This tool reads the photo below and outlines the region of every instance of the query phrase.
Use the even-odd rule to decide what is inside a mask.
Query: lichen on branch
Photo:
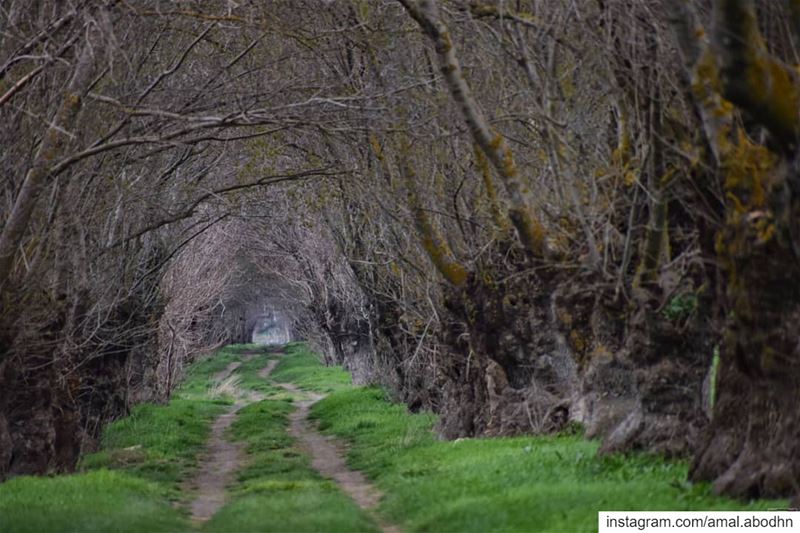
[[[786,148],[795,149],[800,121],[800,80],[794,70],[768,52],[760,31],[753,0],[717,0],[716,5],[715,40],[721,62],[722,88],[724,96],[766,127],[775,138]]]
[[[503,136],[491,128],[483,112],[463,74],[448,28],[441,20],[438,7],[433,0],[399,0],[426,35],[433,43],[436,51],[440,69],[453,99],[458,106],[475,142],[484,153],[500,178],[509,196],[511,207],[509,211],[509,217],[518,232],[520,241],[533,254],[540,257],[545,255],[546,247],[544,226],[531,208],[528,188],[521,179],[511,149]]]

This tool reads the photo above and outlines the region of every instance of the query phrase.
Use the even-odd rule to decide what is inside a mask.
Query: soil
[[[189,485],[197,489],[197,496],[190,506],[191,519],[196,522],[203,522],[208,520],[226,503],[226,487],[233,481],[235,471],[243,465],[245,457],[243,444],[230,442],[225,437],[226,432],[235,420],[239,411],[249,403],[261,399],[256,393],[251,393],[247,401],[237,401],[228,411],[215,420],[207,446],[196,476]],[[214,380],[221,381],[228,377],[240,366],[240,362],[233,362],[224,370],[214,375]],[[278,362],[273,360],[258,374],[263,377],[267,377]]]
[[[302,390],[292,384],[283,383],[279,385],[286,390],[295,394],[306,396],[308,399],[295,401],[296,408],[290,416],[290,433],[312,457],[312,465],[322,476],[334,480],[340,488],[354,500],[358,506],[368,512],[385,533],[399,533],[401,529],[380,519],[374,512],[383,494],[368,481],[362,473],[348,468],[346,464],[344,446],[334,438],[324,436],[314,428],[308,417],[311,407],[326,396]]]
[[[277,365],[280,360],[274,359],[269,361],[265,367],[259,371],[258,375],[260,378],[267,379]]]
[[[217,381],[221,381],[225,379],[231,375],[241,364],[240,362],[232,362],[223,370],[217,373],[213,376],[213,380]]]
[[[311,407],[326,396],[300,389],[292,384],[280,384],[285,390],[305,398],[295,402],[296,408],[290,416],[289,432],[312,458],[312,466],[323,476],[332,480],[377,522],[383,533],[399,533],[401,529],[380,519],[374,512],[383,494],[359,472],[349,469],[346,463],[344,446],[335,439],[321,435],[313,426],[308,417]],[[197,489],[197,496],[190,506],[191,519],[195,522],[207,522],[226,502],[226,489],[233,481],[236,470],[243,466],[246,458],[242,444],[226,440],[225,435],[241,409],[250,403],[263,398],[257,393],[251,392],[246,400],[240,400],[214,422],[204,457],[201,462],[196,476],[188,486]],[[241,365],[235,362],[213,377],[220,382],[228,377]],[[279,361],[273,358],[259,373],[259,377],[267,379]]]
[[[233,473],[242,466],[244,458],[243,445],[239,443],[233,443],[225,439],[224,435],[236,418],[238,411],[246,405],[238,402],[226,413],[217,418],[212,427],[212,432],[207,446],[206,457],[202,461],[197,475],[191,484],[198,490],[196,499],[192,502],[190,507],[191,517],[193,521],[201,522],[209,520],[225,503],[225,489],[233,480]]]

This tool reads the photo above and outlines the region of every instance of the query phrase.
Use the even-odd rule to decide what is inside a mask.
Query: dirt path
[[[198,489],[197,497],[190,505],[191,520],[201,522],[209,520],[225,503],[225,488],[233,479],[233,472],[242,465],[243,445],[239,443],[231,443],[224,438],[225,433],[237,417],[237,412],[246,405],[238,402],[226,413],[217,418],[212,427],[212,432],[206,450],[206,457],[201,462],[198,473],[191,485]]]
[[[234,443],[226,440],[225,434],[235,420],[239,411],[248,404],[262,399],[259,394],[251,391],[246,400],[239,400],[224,414],[218,417],[212,425],[210,437],[206,447],[206,451],[198,468],[198,473],[188,486],[197,489],[197,495],[190,505],[190,517],[195,522],[206,522],[225,504],[226,498],[225,488],[234,480],[234,472],[243,465],[245,455],[243,443]],[[217,382],[228,378],[242,363],[234,362],[213,377]],[[267,378],[278,362],[272,359],[258,374]]]
[[[343,447],[334,439],[322,435],[313,426],[308,417],[311,407],[325,396],[302,390],[292,384],[279,384],[284,389],[306,399],[295,401],[296,408],[290,416],[289,432],[311,456],[313,467],[324,476],[331,479],[363,509],[370,515],[385,533],[400,533],[400,529],[383,521],[375,514],[375,510],[383,494],[366,479],[362,473],[348,468]],[[250,403],[264,399],[257,393],[252,391],[235,403],[226,413],[215,419],[204,456],[198,468],[198,473],[188,486],[197,489],[197,496],[190,506],[191,519],[196,523],[208,521],[226,502],[226,489],[234,480],[234,474],[243,464],[245,459],[244,444],[227,441],[224,435],[236,419],[239,411]],[[235,361],[213,377],[217,381],[225,380],[242,364]],[[267,380],[279,361],[273,358],[257,375]]]
[[[269,377],[269,376],[277,365],[279,360],[275,359],[271,359],[268,363],[264,368],[259,371],[258,376],[265,379]]]
[[[229,377],[241,364],[240,362],[232,362],[223,370],[213,375],[213,380],[217,381],[221,381]]]
[[[325,477],[332,479],[363,509],[371,516],[385,533],[400,533],[400,529],[396,526],[385,522],[374,512],[383,494],[371,484],[361,472],[351,470],[346,464],[344,447],[333,438],[324,436],[315,429],[308,417],[311,407],[326,396],[300,389],[293,384],[281,383],[281,387],[290,392],[310,398],[294,402],[297,408],[290,414],[290,424],[289,433],[300,442],[302,446],[312,456],[312,466]]]

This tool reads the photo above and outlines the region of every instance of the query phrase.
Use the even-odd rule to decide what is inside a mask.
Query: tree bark
[[[719,52],[724,96],[766,127],[783,146],[792,150],[797,149],[797,139],[800,122],[800,79],[795,71],[770,54],[759,31],[754,0],[717,0],[714,38]]]
[[[421,202],[417,185],[417,176],[406,154],[401,154],[401,166],[405,180],[407,195],[407,204],[412,213],[416,230],[422,245],[438,272],[453,286],[460,287],[465,285],[469,274],[466,268],[457,261],[447,241],[428,215]]]
[[[9,216],[0,234],[0,289],[5,285],[12,273],[15,257],[29,224],[35,207],[46,186],[50,183],[51,173],[50,168],[62,155],[71,138],[82,104],[83,95],[89,86],[94,68],[94,57],[92,49],[87,41],[78,55],[72,75],[64,94],[60,107],[42,139],[32,165],[26,175]]]
[[[511,200],[509,216],[518,233],[521,243],[533,254],[540,257],[545,254],[545,231],[541,222],[534,214],[530,206],[529,190],[520,178],[519,170],[514,161],[513,153],[502,135],[492,130],[488,123],[463,74],[448,28],[440,19],[438,7],[434,0],[398,0],[406,9],[434,44],[441,71],[452,96],[458,106],[475,142],[484,153],[498,174]]]
[[[791,163],[798,145],[800,86],[796,75],[767,51],[759,31],[753,0],[717,0],[715,6],[715,26],[713,47],[691,39],[702,32],[688,31],[687,10],[677,16],[676,33],[684,58],[688,59],[693,93],[723,177],[726,199],[725,220],[716,242],[718,261],[727,279],[725,290],[726,317],[717,382],[717,401],[709,425],[700,441],[690,472],[691,479],[713,481],[716,490],[743,498],[782,497],[800,493],[800,418],[800,350],[796,334],[800,319],[800,267],[797,252],[800,248],[800,194],[792,184],[798,182],[797,167]],[[743,129],[735,127],[732,102],[766,128],[775,140],[773,149],[750,141]]]

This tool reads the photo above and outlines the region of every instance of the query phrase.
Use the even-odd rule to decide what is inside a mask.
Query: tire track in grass
[[[324,436],[316,430],[309,418],[310,409],[316,403],[325,398],[325,395],[303,390],[290,383],[280,383],[279,385],[287,391],[308,398],[295,402],[296,408],[289,417],[290,421],[289,434],[296,439],[312,458],[312,466],[324,477],[332,479],[347,494],[374,520],[384,533],[401,533],[396,525],[388,523],[375,512],[383,493],[378,489],[360,472],[349,468],[346,463],[344,447],[333,438]]]
[[[246,401],[239,400],[224,414],[219,416],[213,423],[204,458],[198,468],[198,473],[188,485],[197,489],[197,495],[190,505],[190,515],[193,522],[200,523],[208,521],[226,502],[226,488],[234,479],[235,472],[243,466],[245,460],[244,443],[231,442],[225,438],[226,433],[238,416],[239,411],[251,403],[263,400],[262,396],[254,391],[248,391]],[[238,362],[231,362],[226,369],[216,374],[213,378],[218,382],[226,379],[242,364]],[[267,378],[277,364],[278,360],[271,360],[259,373],[260,377]]]
[[[243,463],[243,450],[244,446],[240,443],[232,443],[224,438],[225,433],[235,420],[238,415],[238,411],[244,407],[245,403],[236,403],[228,412],[218,417],[212,426],[212,431],[207,445],[205,458],[199,466],[197,474],[190,485],[197,488],[197,496],[190,505],[190,511],[191,519],[195,522],[204,522],[210,519],[224,504],[226,500],[225,488],[233,479],[233,474]]]

